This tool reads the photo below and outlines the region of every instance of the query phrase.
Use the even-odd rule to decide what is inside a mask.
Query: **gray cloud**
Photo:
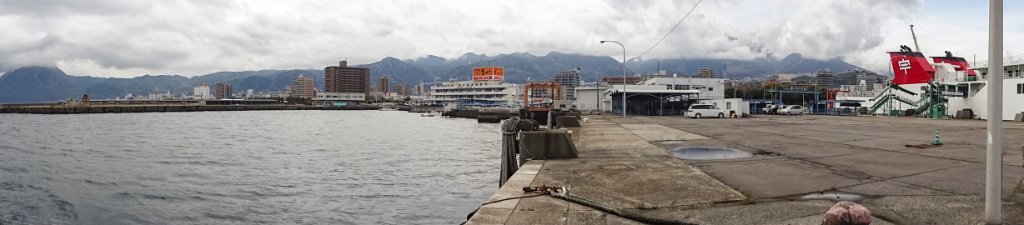
[[[154,1],[0,0],[0,41],[0,72],[27,65],[59,65],[72,74],[112,76],[135,76],[147,73],[196,75],[223,70],[252,70],[274,68],[321,68],[344,58],[356,63],[369,63],[385,57],[414,58],[430,54],[456,58],[466,52],[493,54],[517,52],[544,54],[550,51],[605,55],[619,55],[619,48],[598,44],[599,39],[617,40],[626,44],[630,57],[635,56],[657,41],[697,0],[661,1],[417,1],[409,0],[387,1]],[[808,57],[827,58],[868,54],[887,42],[886,30],[892,24],[905,24],[913,12],[919,11],[922,3],[914,0],[822,1],[789,0],[769,1],[706,1],[663,44],[643,58],[671,57],[747,59],[775,54],[801,53]]]

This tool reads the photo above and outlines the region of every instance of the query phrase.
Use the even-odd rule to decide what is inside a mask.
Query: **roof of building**
[[[703,93],[699,90],[680,90],[658,89],[630,89],[627,87],[625,91],[627,93],[634,93],[657,94],[698,94]],[[612,88],[605,90],[605,92],[618,93],[624,92],[621,87],[615,87],[617,88]]]

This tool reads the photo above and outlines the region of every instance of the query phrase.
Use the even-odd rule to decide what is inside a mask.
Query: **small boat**
[[[380,111],[397,111],[398,109],[390,107],[383,107],[378,110]]]
[[[428,112],[430,113],[426,113],[419,115],[422,117],[435,117],[441,114],[437,112]]]

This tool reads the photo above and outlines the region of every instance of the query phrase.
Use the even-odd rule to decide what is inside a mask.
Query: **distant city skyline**
[[[408,59],[430,55],[453,58],[468,52],[491,55],[520,52],[542,55],[552,51],[607,56],[620,60],[621,49],[599,44],[599,40],[617,40],[627,46],[627,56],[632,59],[648,49],[680,19],[698,0],[627,2],[609,0],[540,2],[527,1],[347,1],[343,3],[329,1],[291,2],[265,1],[223,1],[147,2],[108,0],[87,2],[67,0],[0,0],[0,25],[11,32],[0,33],[0,73],[11,71],[22,66],[57,66],[70,74],[109,77],[133,77],[148,74],[169,74],[193,76],[222,71],[309,68],[316,70],[345,59],[354,65],[371,63],[386,57]],[[780,57],[797,52],[808,58],[825,59],[839,57],[855,65],[883,73],[888,65],[885,51],[896,50],[899,45],[914,45],[907,24],[914,24],[921,48],[928,55],[938,55],[947,50],[974,62],[974,56],[983,65],[987,56],[987,2],[937,1],[821,1],[787,0],[764,3],[759,1],[728,0],[724,1],[705,1],[660,45],[642,58],[681,58],[748,59],[770,55]],[[1005,17],[1005,40],[1024,39],[1024,15],[1007,13]],[[1024,62],[1024,43],[1006,41],[1007,62]],[[1006,1],[1005,12],[1024,11],[1024,2]]]

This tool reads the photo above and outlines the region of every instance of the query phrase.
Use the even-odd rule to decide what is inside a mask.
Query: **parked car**
[[[796,105],[788,105],[783,108],[778,110],[778,114],[791,115],[803,115],[804,113],[804,109],[802,106]]]
[[[763,109],[762,107],[762,112],[765,114],[776,114],[779,109],[781,108],[780,105],[771,104],[767,104]]]
[[[686,116],[699,119],[708,116],[716,116],[719,118],[724,118],[725,114],[723,110],[716,107],[716,106],[708,104],[695,104],[691,105],[686,113]]]

